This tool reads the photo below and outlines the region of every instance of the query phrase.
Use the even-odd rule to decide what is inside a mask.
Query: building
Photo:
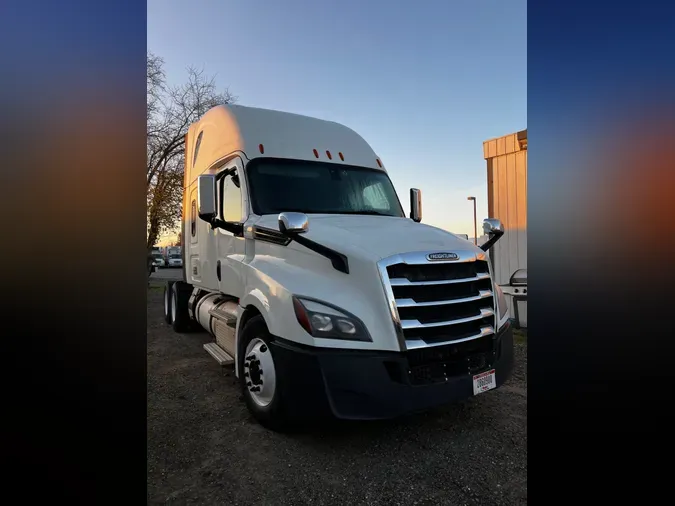
[[[500,285],[508,285],[514,272],[520,269],[527,269],[527,130],[485,141],[483,145],[484,158],[487,163],[488,213],[490,217],[501,219],[505,229],[505,234],[494,246],[490,255],[496,282]],[[526,302],[519,302],[519,314],[521,325],[527,326]],[[509,303],[512,318],[516,318],[512,300]]]

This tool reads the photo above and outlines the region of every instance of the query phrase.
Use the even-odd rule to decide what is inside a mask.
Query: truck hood
[[[376,261],[400,253],[415,251],[431,251],[460,250],[482,252],[473,243],[444,230],[404,218],[363,215],[341,215],[309,214],[309,231],[304,234],[307,238],[347,255],[355,255],[369,258]],[[278,215],[267,215],[260,218],[255,225],[278,230]]]

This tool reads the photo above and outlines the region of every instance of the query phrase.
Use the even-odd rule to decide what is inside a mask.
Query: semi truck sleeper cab
[[[186,138],[182,234],[183,281],[167,282],[164,294],[164,316],[178,333],[203,327],[215,340],[203,346],[220,365],[233,364],[248,409],[259,422],[276,430],[323,413],[344,419],[374,419],[389,418],[470,397],[500,386],[510,375],[513,364],[513,341],[505,298],[492,278],[488,250],[504,232],[500,221],[486,218],[482,227],[490,239],[480,248],[463,238],[421,222],[421,191],[411,188],[411,212],[406,216],[382,161],[360,135],[337,123],[283,112],[232,105],[216,106],[189,128]]]

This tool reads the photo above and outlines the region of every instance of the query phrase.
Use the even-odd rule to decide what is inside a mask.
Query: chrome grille
[[[427,262],[426,253],[413,253],[400,255],[381,261],[380,272],[385,284],[385,291],[390,301],[392,316],[403,349],[414,349],[472,340],[494,334],[495,316],[496,310],[489,265],[485,255],[471,252],[459,252],[459,259],[455,261]]]

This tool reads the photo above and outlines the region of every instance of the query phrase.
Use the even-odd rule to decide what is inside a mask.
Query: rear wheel
[[[262,316],[258,315],[249,320],[242,331],[242,339],[239,357],[240,384],[245,401],[249,410],[256,420],[264,426],[274,430],[283,430],[289,428],[290,419],[286,412],[279,384],[280,376],[275,363],[274,356],[270,343],[272,339]]]
[[[171,287],[171,303],[169,308],[170,314],[171,324],[174,330],[179,333],[187,332],[191,330],[192,326],[188,310],[189,299],[191,290],[185,287],[183,282],[177,281]]]
[[[167,324],[172,324],[171,308],[172,304],[172,289],[173,281],[166,281],[164,288],[164,319]]]

